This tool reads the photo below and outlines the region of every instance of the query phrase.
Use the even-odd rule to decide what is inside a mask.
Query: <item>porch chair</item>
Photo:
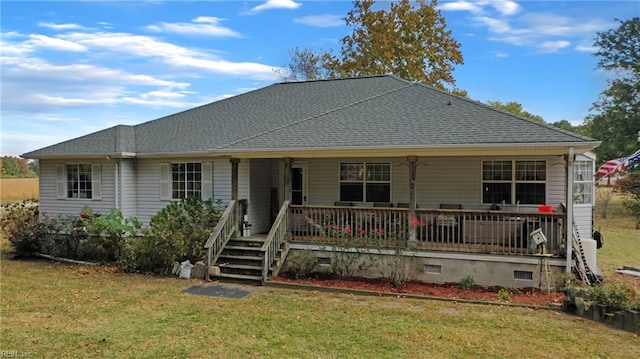
[[[462,231],[463,225],[462,223],[458,223],[458,216],[451,214],[439,214],[436,218],[436,224],[435,228],[437,240],[442,242],[447,241],[451,243],[459,243],[462,239]],[[440,203],[440,209],[445,209],[458,210],[462,209],[462,204]],[[459,219],[462,221],[464,217],[460,216]]]
[[[397,208],[409,208],[410,206],[410,204],[405,202],[400,202],[397,204]],[[415,204],[416,208],[419,208],[419,204],[417,203]]]
[[[387,202],[374,202],[373,205],[373,207],[387,207],[385,208],[393,207],[393,203]]]
[[[347,207],[353,206],[353,204],[352,202],[340,201],[335,201],[334,206]]]

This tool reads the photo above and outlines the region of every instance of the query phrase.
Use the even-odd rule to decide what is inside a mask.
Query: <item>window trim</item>
[[[574,170],[573,183],[573,204],[577,206],[593,206],[595,203],[594,193],[595,185],[593,178],[590,174],[595,173],[595,164],[593,160],[575,160],[573,170]],[[582,188],[588,189],[581,192],[584,193],[588,193],[588,197],[590,197],[590,202],[576,202],[576,197],[578,193],[575,188],[581,184],[586,185]],[[586,179],[581,180],[577,180],[576,177],[579,162],[587,165],[584,172],[586,175]]]
[[[480,203],[484,205],[494,204],[492,203],[484,202],[484,191],[485,183],[506,183],[510,184],[510,203],[504,203],[507,204],[512,205],[516,204],[517,193],[516,189],[518,184],[527,184],[525,183],[541,184],[545,184],[544,199],[544,203],[539,204],[543,204],[547,203],[548,197],[548,180],[549,176],[548,169],[549,171],[548,160],[544,159],[496,159],[492,160],[481,160],[480,173]],[[545,172],[544,181],[540,180],[519,180],[517,177],[517,162],[543,162],[545,167]],[[487,162],[511,162],[511,179],[507,180],[484,180],[484,164]],[[538,205],[538,203],[520,203],[520,205]]]
[[[60,163],[56,165],[56,197],[58,200],[79,201],[98,201],[102,199],[102,167],[101,163],[87,162],[67,162],[65,163]],[[68,175],[70,166],[74,166],[78,167],[81,165],[88,165],[90,168],[89,172],[90,176],[88,181],[91,185],[91,197],[69,197],[69,184]]]
[[[213,190],[213,162],[201,161],[193,161],[183,160],[185,161],[164,162],[160,163],[160,201],[181,201],[181,198],[173,198],[173,165],[178,164],[184,164],[186,169],[186,164],[200,164],[200,198],[204,200],[213,200],[214,191]],[[185,191],[187,190],[187,186],[185,184]],[[185,170],[185,178],[187,174]]]
[[[338,161],[338,197],[341,202],[343,200],[340,196],[342,183],[355,183],[362,184],[362,201],[352,201],[350,202],[365,203],[372,203],[366,198],[367,190],[367,183],[389,184],[389,202],[393,202],[393,178],[392,163],[389,161],[375,161],[371,162],[361,161],[344,161],[346,162]],[[374,180],[368,181],[366,173],[368,165],[386,165],[389,169],[389,181],[376,181]],[[362,165],[364,169],[363,177],[361,181],[345,180],[341,180],[342,165],[350,165]]]

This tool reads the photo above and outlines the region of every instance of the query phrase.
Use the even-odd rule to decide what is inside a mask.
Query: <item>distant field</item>
[[[38,199],[39,197],[39,178],[2,178],[0,181],[0,203],[4,204],[13,203],[17,203],[27,199],[33,198]]]

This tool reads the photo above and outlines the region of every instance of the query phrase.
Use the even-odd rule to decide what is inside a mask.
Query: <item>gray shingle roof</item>
[[[141,154],[176,153],[196,153],[200,152],[313,148],[320,149],[359,147],[447,146],[481,144],[511,145],[541,143],[575,144],[596,143],[595,140],[494,109],[486,105],[439,90],[387,75],[362,78],[285,83],[275,84],[250,92],[134,126],[118,126],[28,153],[26,157],[61,154],[106,154],[116,152],[133,152]]]

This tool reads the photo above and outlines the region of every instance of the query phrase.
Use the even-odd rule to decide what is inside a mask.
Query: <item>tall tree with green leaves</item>
[[[602,141],[601,145],[595,150],[600,162],[630,154],[640,147],[638,140],[638,133],[640,129],[640,18],[636,17],[623,21],[618,19],[619,27],[598,33],[595,37],[594,45],[599,50],[594,54],[598,59],[596,67],[605,71],[613,76],[608,82],[608,88],[602,92],[597,102],[594,103],[592,110],[596,112],[587,119],[585,126],[590,136]]]
[[[455,88],[453,73],[454,67],[463,63],[463,57],[460,51],[460,45],[452,36],[451,31],[447,29],[445,20],[437,8],[437,0],[401,0],[389,3],[389,9],[373,9],[380,7],[372,0],[354,1],[354,7],[344,19],[346,24],[353,28],[353,32],[340,40],[341,49],[338,55],[327,52],[296,48],[290,52],[292,60],[285,71],[284,79],[308,79],[369,76],[391,73],[406,80],[414,81],[444,89],[448,88],[458,95],[466,96],[466,92]]]
[[[451,36],[451,31],[447,29],[445,19],[437,8],[437,0],[418,0],[414,2],[403,0],[390,3],[389,11],[382,9],[374,10],[374,0],[354,1],[354,6],[345,19],[346,24],[353,27],[353,33],[340,41],[342,45],[340,55],[332,64],[332,68],[342,76],[362,76],[392,73],[404,79],[418,81],[425,84],[444,88],[444,84],[454,85],[453,71],[455,65],[463,64],[463,56],[459,49],[461,45]]]

